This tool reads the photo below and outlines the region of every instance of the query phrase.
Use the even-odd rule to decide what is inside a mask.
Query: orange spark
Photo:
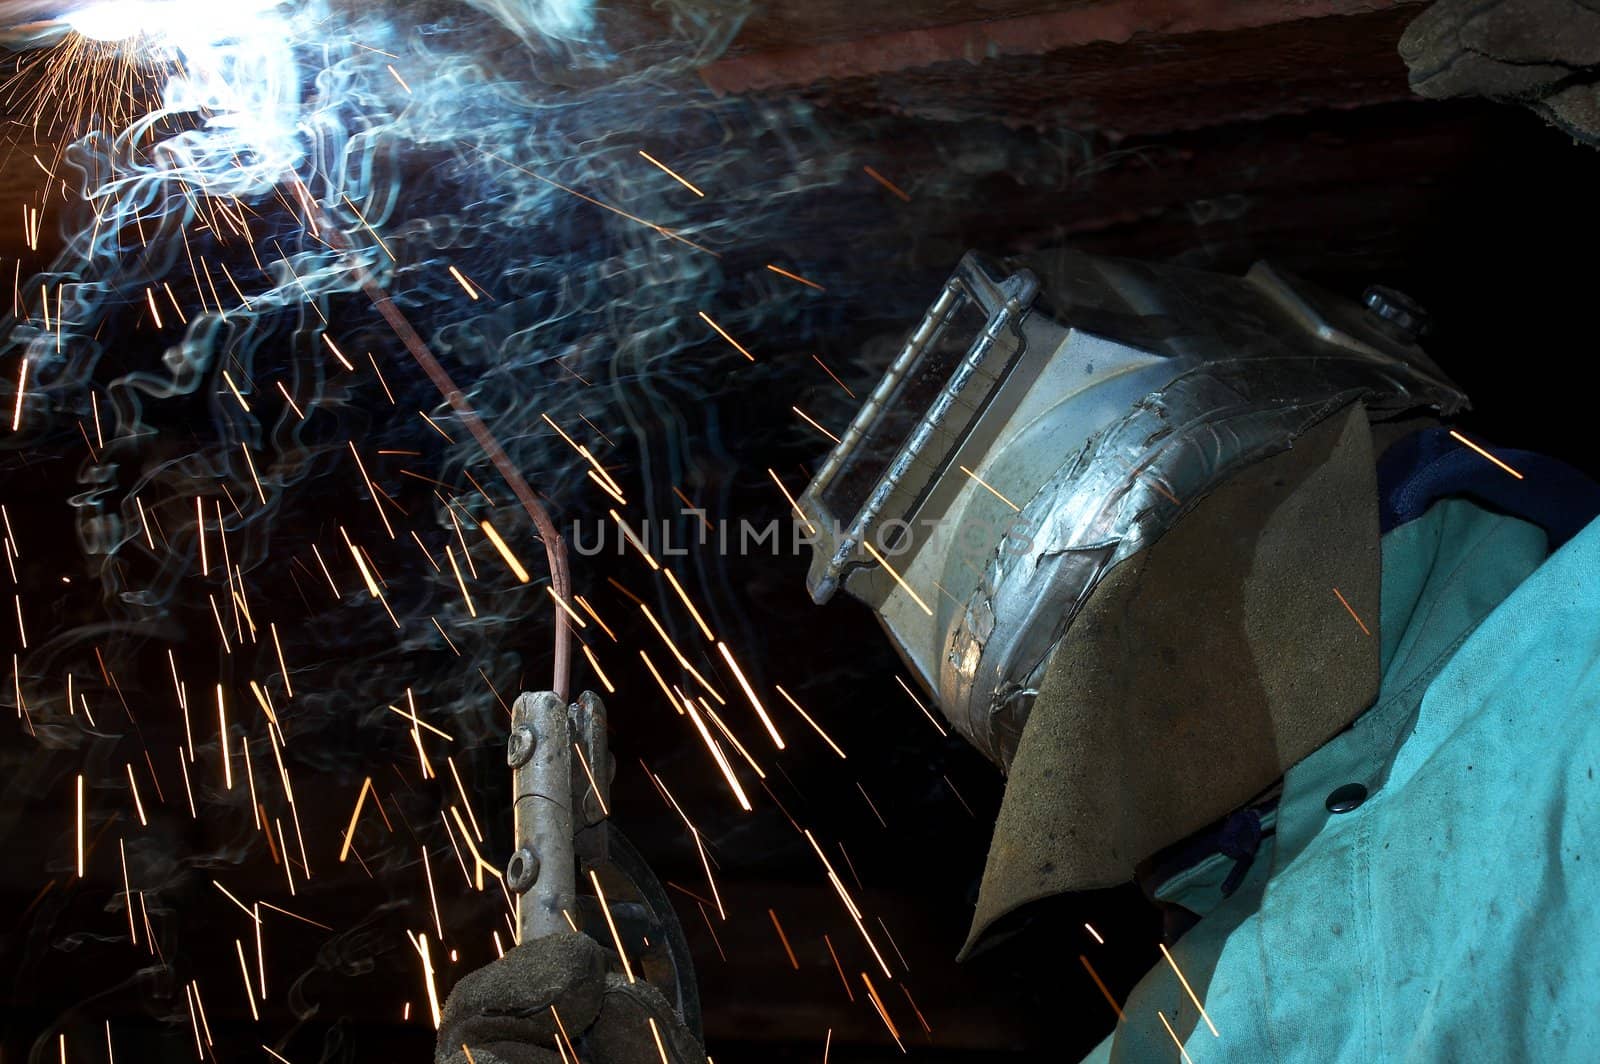
[[[785,749],[785,743],[769,716],[757,694],[738,666],[730,650],[724,642],[717,642],[717,648],[756,712],[778,749]]]
[[[774,909],[769,908],[768,912],[783,947],[794,970],[798,971],[800,966],[788,939],[781,925]]]
[[[1361,629],[1364,635],[1371,636],[1370,631],[1336,586],[1332,590]]]
[[[366,793],[373,787],[371,777],[366,777],[358,796],[338,859],[341,864],[345,862],[351,847],[354,832],[362,807]]]
[[[695,727],[712,755],[715,762],[732,789],[741,809],[752,812],[753,808],[725,756],[705,725],[691,700],[682,696],[682,703]]]
[[[599,664],[592,650],[588,645],[584,643],[582,650],[591,667],[608,693],[615,693],[615,688]]]
[[[697,196],[704,199],[705,193],[667,166],[642,149],[637,153],[646,160],[664,172]]]
[[[778,692],[802,717],[817,733],[842,759],[846,759],[846,754],[838,745],[802,707],[780,686],[775,685]]]
[[[475,288],[461,272],[456,266],[450,265],[448,270],[466,292],[473,301],[478,301],[481,297]]]
[[[947,736],[948,732],[938,721],[911,689],[897,674],[896,681],[935,727],[942,736]]]
[[[667,579],[701,629],[708,641],[714,641],[713,633],[671,570],[664,570]]]
[[[222,686],[218,683],[216,691],[219,721],[219,733],[225,776],[226,789],[231,790],[233,785],[233,780],[231,766],[231,757],[228,741],[228,731]]]
[[[666,1052],[663,1042],[654,1017],[647,1016],[647,1020],[656,1045],[661,1062],[661,1064],[671,1064]]]
[[[447,559],[457,580],[458,585],[470,616],[475,618],[477,615],[460,570],[455,560],[451,546],[446,544]]]
[[[1098,974],[1091,965],[1086,956],[1079,954],[1079,960],[1117,1015],[1119,1022],[1123,1021],[1125,1017],[1122,1009]]]
[[[625,539],[637,549],[653,571],[662,569],[660,565],[653,557],[643,543],[620,516],[615,509],[611,509],[607,512],[617,521]]]
[[[530,582],[531,578],[530,574],[514,555],[509,547],[499,534],[486,519],[480,522],[481,529],[520,582],[525,584]]]
[[[1517,479],[1525,479],[1524,475],[1514,469],[1479,445],[1469,440],[1458,432],[1452,429],[1449,433],[1450,436],[1471,449]]]
[[[392,541],[395,537],[394,531],[384,512],[379,498],[379,494],[366,470],[353,441],[347,441],[349,447],[363,479],[366,484],[374,506],[379,514],[381,520]]]
[[[80,880],[84,877],[85,867],[84,849],[85,817],[84,776],[80,773],[76,778],[77,809],[76,832],[77,875]]]
[[[1193,1064],[1193,1060],[1187,1052],[1182,1041],[1175,1032],[1162,1011],[1158,1010],[1158,1017],[1179,1049],[1183,1060],[1188,1064]]]
[[[871,166],[864,166],[863,169],[865,173],[897,197],[906,202],[910,201],[910,196]]]
[[[827,365],[817,356],[814,353],[811,357],[824,371],[838,385],[852,398],[856,398],[855,393],[839,379]]]
[[[838,437],[796,406],[791,406],[792,410],[809,424],[831,440],[836,444],[841,442]]]
[[[1021,508],[977,474],[962,464],[959,469],[1016,512],[1021,513]]]
[[[27,358],[23,357],[21,361],[15,401],[12,429],[13,433],[19,430],[22,411],[29,363]]]
[[[566,602],[551,586],[547,585],[546,588],[550,596],[565,613],[569,617],[581,628],[587,627],[587,623]]]
[[[589,869],[590,877],[612,935],[615,946],[622,963],[627,980],[631,984],[636,981],[631,964],[625,951],[598,877],[594,869]]]
[[[755,357],[719,325],[702,311],[697,314],[704,321],[725,340],[749,360],[755,362]]]
[[[933,616],[933,611],[919,595],[910,586],[884,557],[873,547],[868,538],[863,537],[861,544],[867,551],[893,578],[896,582],[916,603],[929,617]]]
[[[900,1039],[898,1032],[869,977],[865,971],[860,974],[876,1009],[897,1044],[903,1051],[904,1047]]]
[[[322,336],[323,341],[339,362],[342,365],[349,371],[354,372],[355,368],[353,364],[349,361],[340,349],[325,332]]]
[[[1220,1034],[1186,978],[1178,967],[1174,958],[1164,943],[1158,943],[1165,958],[1174,971],[1189,997],[1193,1001],[1214,1037],[1220,1038]]]
[[[777,274],[800,283],[820,292],[827,291],[823,286],[770,263],[766,265],[766,269]]]

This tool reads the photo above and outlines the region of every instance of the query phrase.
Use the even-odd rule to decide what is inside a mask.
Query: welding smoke
[[[189,820],[175,758],[184,701],[194,711],[220,683],[232,708],[232,752],[248,741],[258,773],[272,763],[266,722],[247,686],[256,679],[279,711],[300,809],[347,809],[365,776],[382,775],[385,797],[419,825],[437,819],[438,796],[395,783],[400,766],[417,782],[409,707],[450,733],[464,774],[503,781],[504,700],[546,673],[550,604],[531,527],[456,414],[373,308],[363,278],[393,298],[562,526],[612,507],[552,423],[593,448],[627,488],[631,521],[681,520],[672,489],[738,466],[740,447],[718,410],[736,394],[793,387],[782,365],[745,363],[696,316],[701,309],[760,349],[769,334],[796,351],[842,323],[868,284],[884,320],[914,320],[928,286],[907,277],[903,304],[883,298],[894,282],[837,271],[826,304],[764,265],[818,228],[819,200],[842,213],[855,202],[833,192],[853,179],[874,213],[828,216],[865,247],[888,208],[860,167],[873,125],[824,121],[801,100],[715,98],[692,75],[737,32],[745,6],[665,4],[626,17],[583,3],[448,2],[207,4],[151,1],[80,8],[58,46],[23,58],[19,78],[48,81],[57,62],[133,63],[121,90],[91,94],[56,120],[71,142],[40,161],[53,175],[38,206],[62,238],[56,261],[18,284],[15,312],[0,324],[0,411],[17,414],[0,460],[11,484],[49,477],[69,523],[20,531],[23,565],[44,554],[72,583],[22,594],[42,618],[7,697],[20,692],[39,744],[0,751],[0,811],[85,771],[96,811],[126,806],[126,766],[151,759],[168,792],[156,815]],[[208,879],[239,867],[276,874],[245,787],[223,788],[218,726],[195,726],[195,796],[208,828],[192,847],[154,830],[127,835],[132,885],[148,894],[164,956],[181,953],[168,897],[215,896]],[[362,843],[372,917],[329,943],[301,981],[348,974],[376,947],[405,949],[387,914],[419,891],[416,848],[398,833]],[[947,198],[960,199],[988,172],[1030,173],[1000,148],[951,139]],[[747,622],[713,559],[699,559],[699,598],[728,638]],[[535,573],[529,585],[514,579],[478,528],[489,520]],[[701,198],[640,158],[642,149],[712,193]],[[341,823],[325,830],[309,861],[322,874]],[[853,401],[840,392],[815,413],[843,425]],[[295,687],[279,680],[274,625]],[[260,804],[289,824],[276,790]],[[471,608],[459,593],[451,558],[472,590]],[[0,812],[0,839],[25,828]],[[70,673],[78,712],[69,715],[64,678]]]
[[[512,579],[477,529],[488,518],[530,563],[538,556],[530,531],[464,427],[372,309],[358,277],[372,278],[414,322],[518,466],[559,511],[593,505],[581,460],[545,425],[544,416],[595,443],[602,432],[634,484],[681,481],[714,352],[689,308],[711,305],[727,279],[714,248],[760,237],[758,217],[779,218],[785,198],[833,179],[844,162],[777,167],[708,208],[637,156],[651,147],[692,176],[741,159],[735,144],[793,135],[798,111],[715,100],[680,77],[689,57],[715,53],[737,25],[738,12],[682,13],[649,46],[630,45],[617,77],[585,82],[573,70],[615,53],[586,5],[253,6],[211,24],[182,3],[86,7],[70,23],[86,41],[135,54],[143,109],[126,122],[90,122],[50,165],[62,250],[53,265],[19,285],[18,313],[3,324],[3,365],[27,365],[25,389],[2,397],[18,413],[12,455],[83,453],[70,499],[83,596],[20,658],[16,684],[45,739],[69,755],[8,776],[6,800],[47,790],[95,749],[93,794],[122,795],[122,767],[142,756],[136,719],[177,718],[181,698],[199,706],[217,683],[233,698],[278,670],[265,626],[275,623],[294,674],[294,698],[277,679],[264,684],[283,712],[288,771],[300,781],[302,807],[345,803],[370,767],[413,758],[389,707],[415,705],[469,750],[503,730],[503,713],[484,676],[509,698],[546,651],[548,597]],[[155,905],[230,866],[267,861],[246,790],[199,778],[196,797],[214,826],[206,849],[174,861],[171,835],[149,832],[128,838],[129,874]],[[379,895],[415,891],[415,848],[390,844],[364,854]],[[253,742],[258,767],[271,763],[264,731],[244,693],[229,743]],[[382,577],[391,620],[364,588],[345,533]],[[792,297],[770,291],[736,324],[783,320]],[[64,702],[67,673],[98,721],[87,734]],[[215,727],[195,735],[196,766],[215,766],[223,754]],[[445,550],[475,572],[471,609],[458,596]],[[377,513],[418,530],[421,543],[385,535]],[[575,191],[623,203],[632,220],[576,198]],[[159,932],[164,954],[182,952],[171,922]],[[351,446],[386,494],[365,489]],[[184,680],[181,692],[165,677],[170,651]],[[641,435],[646,413],[664,428]]]

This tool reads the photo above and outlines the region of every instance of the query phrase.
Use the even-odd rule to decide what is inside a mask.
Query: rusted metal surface
[[[974,8],[962,4],[959,17],[950,5],[931,6],[928,23],[880,32],[865,14],[851,32],[836,26],[837,39],[782,45],[730,56],[702,68],[701,77],[717,92],[735,92],[801,86],[832,80],[874,76],[956,62],[975,65],[1014,56],[1036,56],[1092,44],[1128,42],[1144,34],[1171,39],[1195,33],[1240,31],[1288,23],[1299,24],[1331,16],[1361,15],[1401,7],[1416,11],[1418,6],[1381,0],[1307,0],[1301,4],[1270,0],[1113,0],[1105,3],[1079,4],[999,18],[973,19]],[[753,40],[767,41],[766,16],[756,16],[734,41],[734,53]],[[1393,53],[1392,41],[1373,45]],[[941,13],[954,22],[931,21]]]
[[[1411,98],[1404,69],[1393,46],[1412,15],[1411,9],[1398,8],[1361,15],[1337,16],[1230,32],[1215,31],[1175,36],[1142,33],[1125,43],[1097,43],[1034,55],[1010,55],[978,64],[955,62],[803,86],[799,94],[830,107],[860,112],[890,112],[942,122],[988,119],[1016,127],[1102,132],[1115,137],[1172,132],[1328,109],[1346,109]]]

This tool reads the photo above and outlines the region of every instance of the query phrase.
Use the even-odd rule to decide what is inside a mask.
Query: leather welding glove
[[[463,977],[453,988],[443,1008],[435,1059],[440,1064],[563,1064],[562,1046],[568,1038],[585,1064],[637,1064],[660,1061],[664,1050],[667,1064],[704,1064],[704,1052],[659,992],[644,982],[629,983],[623,975],[609,970],[609,952],[586,935],[561,933],[515,947],[500,959]]]
[[[1439,0],[1408,25],[1398,48],[1409,68],[1411,88],[1421,96],[1436,98],[1476,95],[1522,103],[1578,140],[1600,148],[1600,9],[1577,0]]]

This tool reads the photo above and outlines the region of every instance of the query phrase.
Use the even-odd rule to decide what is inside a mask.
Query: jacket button
[[[1360,806],[1368,795],[1367,787],[1359,783],[1350,783],[1337,788],[1328,795],[1325,803],[1328,810],[1336,814],[1349,812]]]

